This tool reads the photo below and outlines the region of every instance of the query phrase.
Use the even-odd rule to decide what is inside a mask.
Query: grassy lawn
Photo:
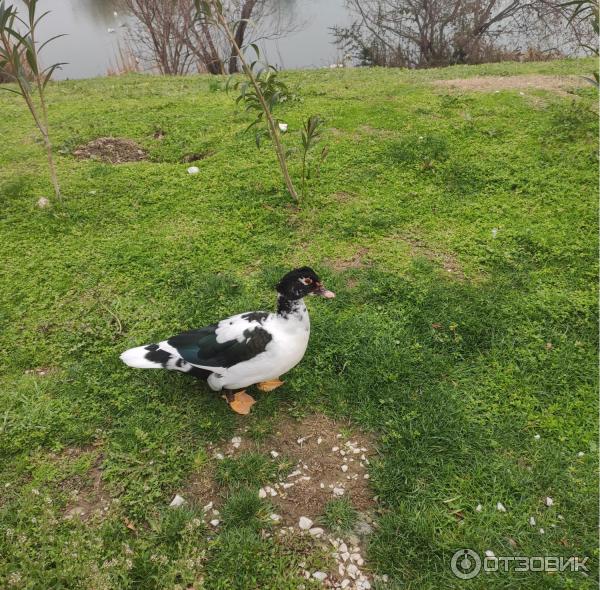
[[[49,88],[50,114],[66,205],[63,210],[36,208],[37,198],[50,193],[44,155],[23,105],[10,93],[0,93],[0,356],[0,587],[36,589],[276,589],[319,588],[320,582],[299,577],[300,567],[329,568],[330,555],[317,543],[295,533],[280,539],[256,490],[279,476],[267,453],[239,451],[236,462],[216,468],[222,525],[211,527],[192,498],[179,510],[167,507],[174,495],[216,463],[211,451],[238,433],[252,440],[275,436],[281,420],[322,414],[350,424],[376,440],[377,456],[369,465],[371,492],[376,498],[374,531],[365,542],[365,563],[373,588],[594,588],[597,582],[597,244],[597,92],[587,84],[570,93],[532,88],[482,92],[438,86],[434,80],[516,74],[577,75],[593,70],[593,60],[505,64],[415,72],[364,69],[285,73],[284,77],[301,99],[281,107],[278,115],[289,124],[287,145],[299,146],[298,131],[306,115],[318,113],[327,121],[322,142],[331,150],[300,209],[291,208],[271,150],[257,151],[252,136],[242,134],[250,118],[235,111],[232,97],[207,77],[153,78],[138,76],[55,83]],[[236,417],[219,397],[185,375],[128,369],[117,358],[121,351],[246,310],[273,308],[275,281],[292,266],[310,264],[338,296],[334,301],[309,300],[313,333],[307,355],[278,391],[260,395],[249,418]],[[450,569],[450,557],[460,547],[507,556],[588,556],[589,573],[483,573],[468,582],[456,579]],[[149,153],[149,161],[117,165],[74,159],[73,148],[101,136],[133,138]],[[323,526],[354,526],[355,509],[343,503],[328,505]],[[103,496],[102,514],[68,516],[78,501]],[[207,152],[195,176],[188,175],[182,156]],[[296,176],[301,168],[296,154],[290,167]]]

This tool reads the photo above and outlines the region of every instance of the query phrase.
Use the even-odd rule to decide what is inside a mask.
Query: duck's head
[[[288,272],[279,282],[276,286],[278,293],[287,298],[293,300],[297,300],[309,295],[317,295],[330,299],[335,297],[335,293],[324,288],[323,284],[317,274],[309,267],[301,267]]]

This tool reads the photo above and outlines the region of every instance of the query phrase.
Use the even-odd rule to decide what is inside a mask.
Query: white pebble
[[[306,437],[301,437],[297,439],[297,443],[300,445],[301,445],[306,441]]]
[[[312,527],[313,523],[313,521],[307,517],[303,516],[299,518],[299,528],[303,530],[308,530]]]
[[[269,454],[273,457],[271,458],[276,458],[280,455],[279,454],[277,451],[273,450],[269,452],[271,453]]]
[[[273,521],[275,522],[279,522],[281,520],[281,516],[277,514],[273,513],[268,517]]]
[[[337,496],[341,496],[344,495],[345,491],[343,488],[338,487],[334,487],[333,490],[333,494]]]
[[[548,507],[552,506],[554,502],[552,498],[550,497],[546,497],[545,500],[545,505]]]
[[[287,489],[292,487],[296,484],[292,483],[282,483],[281,486],[282,487],[285,489]]]
[[[557,515],[558,520],[562,520],[560,521],[564,520],[564,517],[560,514]]]
[[[367,474],[364,474],[363,478],[368,480],[369,478],[370,480],[370,476],[367,472]]]
[[[476,512],[481,512],[483,508],[484,507],[480,504],[478,504],[475,509]]]
[[[224,455],[221,453],[217,453],[213,456],[218,460],[222,460],[224,459]]]
[[[259,498],[265,498],[267,497],[267,493],[265,489],[264,488],[260,488],[259,493],[258,491]]]
[[[356,562],[361,559],[361,555],[358,553],[352,553],[350,556],[351,561]]]
[[[339,449],[339,447],[335,446],[333,447],[332,448],[332,452],[337,452]]]
[[[188,174],[193,175],[197,174],[201,171],[200,170],[197,166],[192,166],[187,169]]]
[[[490,550],[486,550],[485,552],[485,556],[489,558],[491,558],[495,557],[495,556],[494,552]]]
[[[184,498],[178,494],[177,493],[169,505],[171,507],[179,507],[183,505],[186,502]]]
[[[346,560],[347,562],[350,557],[350,553],[346,551],[346,552],[341,553],[340,556],[343,560],[345,562]]]
[[[296,470],[292,472],[287,476],[288,479],[294,477],[295,477],[302,474],[303,473],[299,470]]]
[[[317,444],[321,445],[319,444],[321,444],[323,440],[322,437],[318,437],[317,442]]]
[[[202,508],[203,511],[206,512],[210,511],[213,507],[213,502],[211,501]]]
[[[345,464],[341,466],[341,470],[344,472],[347,472],[348,470],[348,465],[345,465]]]
[[[343,579],[340,585],[341,588],[343,589],[347,588],[350,584],[351,583],[349,579]]]
[[[352,564],[350,564],[347,568],[347,573],[351,578],[356,579],[356,578],[359,573],[359,571],[356,565]]]
[[[536,440],[540,440],[541,436],[539,434],[535,434],[537,435],[534,435],[534,439]]]
[[[37,202],[37,206],[40,208],[46,208],[50,206],[50,202],[48,198],[44,197],[40,197]]]
[[[278,126],[281,132],[283,133],[287,132],[288,128],[288,124],[286,123],[280,123],[282,122],[278,123]]]
[[[582,457],[586,454],[582,451],[581,451],[577,453],[578,458],[579,457]]]
[[[324,489],[325,486],[323,482],[322,482],[319,484],[321,489]]]
[[[312,536],[319,537],[323,535],[324,531],[322,528],[318,527],[314,527],[309,529],[309,532]]]
[[[234,448],[239,448],[239,447],[241,444],[241,438],[242,437],[236,436],[231,439],[231,442]]]
[[[345,456],[346,452],[344,450],[340,450],[340,455]]]
[[[342,542],[342,543],[339,544],[339,549],[340,553],[344,553],[348,552],[348,549],[346,544]]]
[[[545,532],[546,531],[542,528],[540,528],[539,531],[540,534],[544,534]]]
[[[504,505],[500,502],[498,502],[496,506],[497,511],[504,512],[506,512],[506,509]]]
[[[343,564],[339,564],[338,568],[338,572],[340,576],[344,576],[345,574],[345,567]]]
[[[317,571],[312,574],[313,578],[314,578],[319,581],[323,581],[327,578],[327,574],[324,572]]]
[[[217,527],[220,523],[221,522],[217,519],[214,519],[210,521],[210,523],[213,527]]]
[[[536,520],[534,516],[531,516],[529,519],[529,523],[531,526],[535,526],[536,524]]]

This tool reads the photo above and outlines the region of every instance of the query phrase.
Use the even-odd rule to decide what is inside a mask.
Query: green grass
[[[531,64],[498,64],[417,72],[364,69],[286,73],[284,77],[302,99],[280,109],[279,117],[289,123],[288,146],[299,145],[298,132],[306,115],[318,112],[326,121],[323,141],[331,150],[299,211],[291,210],[271,151],[256,151],[252,136],[242,134],[249,118],[234,112],[233,100],[206,77],[162,79],[139,76],[56,83],[49,88],[49,107],[66,205],[64,211],[37,209],[36,199],[50,193],[43,152],[23,105],[11,93],[0,94],[0,244],[3,253],[0,269],[0,587],[36,589],[73,588],[296,588],[298,562],[314,557],[301,540],[275,541],[246,526],[207,532],[194,505],[179,512],[167,508],[169,501],[208,460],[207,444],[224,440],[242,423],[256,439],[267,435],[283,409],[302,415],[317,410],[348,420],[379,437],[380,458],[371,465],[371,481],[379,501],[378,525],[368,548],[368,567],[390,577],[393,588],[593,588],[597,574],[597,212],[597,94],[588,85],[567,96],[539,90],[467,93],[431,86],[433,80],[477,75],[586,74],[594,68],[592,59]],[[286,269],[311,264],[338,295],[334,301],[310,300],[312,332],[308,354],[277,391],[260,396],[248,419],[237,419],[218,396],[183,375],[127,369],[117,358],[121,351],[240,311],[272,307],[274,283]],[[505,555],[589,555],[590,574],[490,574],[462,583],[450,574],[450,557],[458,548]],[[116,166],[74,159],[69,152],[80,143],[106,135],[133,138],[148,150],[152,161]],[[100,466],[103,492],[112,502],[104,519],[63,520],[74,490],[90,489],[94,465]],[[201,173],[190,177],[179,160],[188,153],[215,152],[199,164]],[[335,261],[347,261],[361,251],[364,265],[335,271]],[[246,486],[270,474],[241,467]],[[45,377],[27,373],[38,366],[52,369]],[[293,155],[290,167],[297,178],[301,164]]]
[[[356,523],[358,514],[350,501],[346,498],[332,499],[326,504],[322,520],[325,527],[329,530],[337,532],[350,532]]]

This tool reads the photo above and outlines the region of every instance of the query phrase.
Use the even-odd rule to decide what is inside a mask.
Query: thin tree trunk
[[[228,38],[233,50],[239,59],[245,74],[250,79],[265,115],[267,122],[271,138],[273,142],[281,170],[287,189],[294,201],[298,202],[299,198],[294,186],[288,169],[284,150],[279,135],[279,131],[264,97],[257,83],[253,73],[245,60],[243,53],[236,41],[223,14],[216,10],[218,20],[221,26]]]

